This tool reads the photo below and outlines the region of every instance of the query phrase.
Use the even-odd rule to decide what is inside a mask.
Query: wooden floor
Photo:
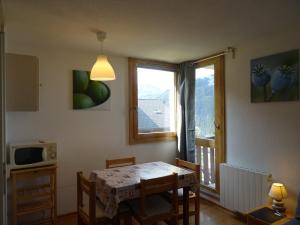
[[[201,200],[200,209],[200,225],[245,225],[241,221],[237,220],[232,214],[225,210],[214,205],[213,204],[203,200]],[[76,214],[72,214],[65,216],[59,217],[57,225],[76,225],[77,223],[76,218]],[[190,216],[190,225],[194,224],[194,217]]]

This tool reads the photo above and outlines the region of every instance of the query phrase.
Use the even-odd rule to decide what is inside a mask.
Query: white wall
[[[40,111],[35,113],[7,113],[8,127],[7,136],[9,141],[21,141],[35,139],[52,139],[58,143],[59,158],[58,197],[60,214],[75,211],[75,174],[79,169],[87,172],[96,168],[104,168],[104,159],[124,155],[136,155],[139,162],[158,160],[169,161],[175,158],[175,142],[169,142],[131,146],[127,145],[128,129],[128,96],[127,59],[120,57],[111,57],[112,63],[116,69],[117,80],[111,83],[112,95],[111,112],[77,111],[72,111],[72,69],[90,69],[97,54],[80,52],[75,50],[59,49],[54,47],[36,46],[30,46],[23,43],[11,43],[8,36],[8,52],[37,55],[40,60],[40,78],[43,85],[40,91]],[[300,102],[250,103],[250,59],[293,49],[300,48],[300,32],[295,30],[290,33],[280,33],[248,41],[241,40],[239,44],[234,44],[238,51],[234,60],[227,56],[226,65],[226,94],[227,158],[228,162],[237,165],[271,172],[275,180],[286,184],[289,193],[288,206],[290,210],[294,210],[296,194],[300,189],[300,161]]]
[[[287,203],[288,209],[294,211],[296,196],[300,190],[300,101],[293,102],[259,103],[250,103],[250,61],[251,59],[294,49],[300,49],[300,31],[295,28],[292,33],[292,28],[290,33],[281,33],[279,30],[276,35],[272,35],[247,42],[242,42],[237,46],[237,57],[233,60],[227,57],[226,70],[226,114],[227,136],[227,159],[229,163],[249,168],[262,170],[271,173],[275,181],[282,182],[287,186],[289,197]]]
[[[40,81],[43,85],[40,89],[40,108],[39,112],[11,112],[7,114],[7,136],[8,142],[30,141],[40,139],[53,140],[57,142],[58,146],[58,215],[76,211],[76,172],[81,170],[87,173],[94,169],[101,169],[105,167],[104,160],[110,158],[133,155],[137,157],[137,162],[156,161],[161,161],[172,162],[175,157],[175,151],[176,147],[175,142],[166,142],[138,145],[128,145],[128,73],[127,58],[121,57],[110,57],[111,61],[116,73],[117,79],[111,83],[111,111],[76,111],[72,110],[72,70],[76,69],[89,70],[92,66],[97,55],[93,53],[86,53],[74,50],[70,50],[43,46],[31,46],[25,43],[11,43],[8,32],[7,52],[32,55],[38,56],[40,64]]]

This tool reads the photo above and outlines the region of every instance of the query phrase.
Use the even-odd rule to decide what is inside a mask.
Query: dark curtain
[[[181,107],[181,112],[179,112],[181,115],[181,126],[179,129],[180,133],[178,139],[178,154],[177,156],[181,159],[186,160],[191,162],[195,162],[195,66],[190,62],[184,62],[179,65],[179,74],[178,81],[179,99],[180,99],[179,103]]]

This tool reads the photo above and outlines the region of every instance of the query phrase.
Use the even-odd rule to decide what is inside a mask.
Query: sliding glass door
[[[201,165],[201,187],[214,192],[219,193],[219,164],[224,161],[225,146],[224,139],[225,134],[224,129],[225,129],[224,104],[224,98],[225,94],[224,89],[224,56],[221,56],[199,62],[197,65],[195,73],[195,125],[196,147],[196,162]]]

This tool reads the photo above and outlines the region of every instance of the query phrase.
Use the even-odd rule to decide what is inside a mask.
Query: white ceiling
[[[98,51],[100,47],[94,33],[97,29],[106,31],[108,36],[104,43],[104,49],[112,54],[162,60],[173,62],[178,62],[196,58],[213,53],[228,46],[237,46],[241,43],[250,40],[258,40],[264,38],[271,38],[279,32],[290,32],[296,29],[300,29],[300,0],[294,0],[155,0],[5,0],[4,5],[8,36],[13,41],[21,40],[29,43],[42,44],[59,47],[77,48],[86,51]]]

